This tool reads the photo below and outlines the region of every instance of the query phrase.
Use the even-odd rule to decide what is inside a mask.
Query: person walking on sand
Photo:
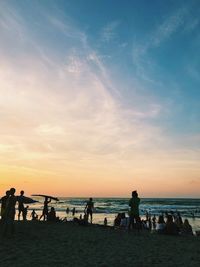
[[[1,220],[4,221],[5,217],[5,213],[8,202],[9,197],[10,195],[10,191],[8,191],[10,190],[6,191],[6,195],[1,198]]]
[[[17,197],[15,195],[15,188],[11,188],[5,211],[4,225],[3,232],[3,236],[7,236],[5,235],[10,234],[13,236],[15,232],[14,220],[15,218],[15,206],[17,201]]]
[[[48,205],[51,201],[51,197],[50,199],[47,197],[45,197],[43,210],[42,215],[41,215],[39,220],[41,220],[43,218],[44,221],[47,220],[48,214]]]
[[[22,212],[22,216],[24,219],[24,192],[23,189],[20,193],[20,197],[19,195],[17,201],[18,199],[18,220],[20,220],[20,216]]]
[[[87,217],[88,221],[89,219],[89,215],[90,217],[90,221],[92,224],[93,216],[93,212],[94,206],[93,199],[91,198],[89,198],[89,200],[86,205],[85,209]]]
[[[137,191],[133,191],[132,193],[132,197],[129,201],[130,212],[129,213],[130,217],[129,221],[129,225],[128,229],[130,230],[132,226],[133,229],[135,224],[136,224],[136,226],[139,230],[139,211],[140,197],[139,199]]]

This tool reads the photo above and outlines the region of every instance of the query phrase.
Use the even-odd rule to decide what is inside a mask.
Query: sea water
[[[142,198],[140,206],[140,213],[141,217],[145,217],[146,212],[150,213],[149,214],[158,216],[167,212],[171,213],[175,213],[179,212],[183,219],[187,218],[192,226],[194,230],[200,230],[200,199],[190,199],[154,198]],[[113,225],[114,220],[116,215],[119,213],[125,212],[128,217],[129,205],[128,207],[129,198],[93,198],[94,206],[93,223],[103,224],[105,216],[106,217],[109,225]],[[56,215],[62,218],[67,218],[68,221],[73,219],[72,213],[72,209],[75,208],[76,212],[75,216],[79,217],[81,213],[83,215],[86,204],[88,200],[87,198],[76,198],[60,197],[58,202],[53,201],[49,203],[49,207],[54,207],[56,211]],[[33,198],[39,202],[29,205],[28,219],[30,219],[30,215],[33,208],[36,212],[39,216],[42,214],[43,204],[44,199],[39,197],[35,197]],[[66,214],[66,210],[68,207],[70,211],[69,214]]]

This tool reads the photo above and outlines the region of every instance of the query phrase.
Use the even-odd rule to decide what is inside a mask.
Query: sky
[[[0,0],[0,170],[0,195],[11,187],[16,187],[17,193],[22,189],[29,195],[39,193],[61,196],[126,197],[130,195],[131,191],[137,189],[140,197],[200,197],[200,15],[200,0],[169,0],[165,1],[131,0],[120,1],[112,0]]]

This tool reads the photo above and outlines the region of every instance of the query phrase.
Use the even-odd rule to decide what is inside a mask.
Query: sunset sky
[[[141,197],[200,197],[200,8],[200,0],[181,1],[139,0],[126,1],[106,0],[33,0],[0,0],[0,195],[12,186],[19,190],[24,189],[27,195],[34,193],[44,193],[59,196],[112,196],[127,197],[133,189],[137,189]]]

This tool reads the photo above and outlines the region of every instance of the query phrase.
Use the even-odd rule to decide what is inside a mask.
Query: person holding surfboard
[[[40,217],[40,221],[42,218],[42,216],[44,221],[47,220],[48,216],[48,205],[51,201],[51,198],[49,198],[46,196],[44,201],[44,205],[42,215]]]

